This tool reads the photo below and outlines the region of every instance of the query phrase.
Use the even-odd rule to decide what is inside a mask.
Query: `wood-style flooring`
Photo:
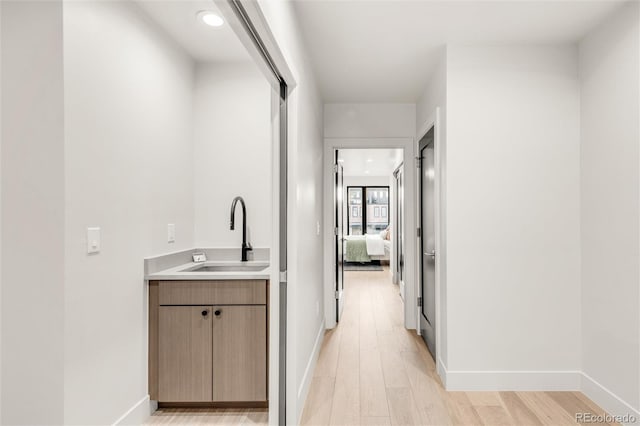
[[[172,408],[170,409],[160,409],[153,413],[149,420],[145,425],[185,425],[183,426],[208,425],[268,425],[268,409],[221,409],[199,408]]]
[[[416,333],[403,327],[403,305],[396,286],[392,282],[387,268],[384,272],[354,271],[345,273],[345,305],[343,317],[338,327],[326,333],[303,414],[302,424],[318,426],[329,425],[521,425],[576,425],[575,413],[604,414],[603,410],[579,392],[446,392],[435,370],[435,364],[424,343]]]
[[[492,425],[576,425],[575,413],[604,414],[603,410],[579,392],[445,392],[435,370],[435,365],[420,337],[403,327],[403,308],[397,286],[392,285],[389,270],[382,271],[345,271],[345,305],[343,317],[338,327],[326,333],[302,416],[302,424],[311,426],[336,425]],[[147,425],[266,425],[269,420],[267,410],[233,409],[162,409],[153,414]]]

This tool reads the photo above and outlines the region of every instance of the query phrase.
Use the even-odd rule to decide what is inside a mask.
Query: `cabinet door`
[[[210,306],[159,306],[159,379],[158,400],[164,402],[212,401],[212,315]]]
[[[244,305],[240,306],[213,306],[213,397],[213,401],[267,401],[267,328],[266,305],[257,306]]]

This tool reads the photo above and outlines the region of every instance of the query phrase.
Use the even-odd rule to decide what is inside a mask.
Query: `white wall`
[[[41,2],[2,2],[1,88],[2,94],[1,200],[2,256],[2,351],[1,386],[2,424],[21,425],[33,424],[44,425],[63,424],[63,376],[64,242],[64,164],[63,69],[62,52],[63,46],[62,3],[58,1]]]
[[[195,225],[196,247],[240,247],[242,240],[241,211],[236,209],[236,230],[232,232],[229,228],[231,202],[235,196],[242,195],[247,205],[247,219],[249,240],[254,247],[271,247],[272,213],[272,187],[271,183],[272,155],[270,111],[271,107],[271,86],[253,63],[198,65],[196,72],[194,119],[195,189]]]
[[[288,297],[287,396],[287,424],[298,424],[311,380],[324,329],[323,272],[321,260],[323,251],[323,227],[322,210],[323,202],[322,163],[323,111],[312,69],[309,65],[304,46],[299,36],[300,31],[291,2],[260,1],[260,5],[268,25],[294,75],[297,84],[290,95],[288,116],[289,120],[288,180],[289,184],[288,227]],[[275,422],[276,418],[270,415],[270,422]],[[316,232],[319,223],[320,233]]]
[[[416,108],[415,104],[390,104],[379,103],[375,104],[324,104],[324,138],[365,138],[369,137],[378,138],[415,137],[415,126]]]
[[[640,411],[640,208],[639,195],[640,185],[639,114],[640,37],[638,2],[633,2],[624,7],[597,28],[580,43],[580,74],[582,98],[581,154],[582,316],[582,370],[592,379],[587,381],[585,391],[608,410],[621,414],[629,412],[628,408],[611,402],[602,388],[607,389],[636,410]]]
[[[438,156],[436,165],[439,170],[437,182],[439,191],[439,215],[438,230],[439,234],[436,266],[439,277],[438,295],[439,305],[436,309],[437,315],[436,333],[437,345],[438,366],[447,367],[446,361],[448,357],[447,326],[447,240],[446,232],[447,224],[446,204],[447,174],[447,132],[447,61],[446,48],[443,48],[436,67],[429,77],[425,90],[416,103],[416,135],[417,143],[431,127],[435,125],[436,147]],[[438,123],[431,123],[438,118]],[[435,116],[438,110],[438,117]]]
[[[378,176],[374,175],[372,176],[344,176],[344,181],[345,195],[346,197],[347,186],[390,186],[390,176]],[[344,199],[347,200],[347,198]]]
[[[66,2],[64,9],[66,242],[65,257],[65,424],[111,424],[147,395],[147,334],[146,287],[143,277],[143,257],[193,247],[194,239],[192,118],[194,70],[191,60],[171,43],[131,2]],[[86,255],[85,231],[87,226],[100,226],[102,230],[102,252],[96,255]],[[167,244],[167,223],[176,224],[176,244]]]
[[[473,383],[480,388],[544,388],[555,384],[562,388],[575,388],[576,372],[580,366],[580,204],[579,137],[580,101],[576,47],[572,46],[518,46],[492,47],[449,47],[447,67],[447,229],[447,243],[448,385],[466,387]],[[542,371],[550,372],[547,377],[539,376]]]

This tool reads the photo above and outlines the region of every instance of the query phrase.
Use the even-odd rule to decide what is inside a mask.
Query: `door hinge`
[[[422,157],[417,157],[415,158],[416,164],[416,168],[420,169],[421,167],[421,163]]]
[[[422,297],[418,297],[417,300],[417,305],[418,307],[422,307]]]
[[[337,236],[339,235],[339,231],[338,227],[335,227],[334,230],[334,235]]]
[[[280,278],[280,282],[287,282],[287,271],[280,271],[279,278]]]
[[[419,226],[417,229],[417,237],[420,238],[421,236],[421,229]]]
[[[336,173],[338,172],[338,166],[339,165],[335,164],[333,166],[333,172]]]
[[[340,292],[339,291],[335,291],[334,295],[336,300],[339,300],[340,296]]]

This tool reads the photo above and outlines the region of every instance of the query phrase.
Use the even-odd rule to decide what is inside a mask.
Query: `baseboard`
[[[157,401],[151,401],[149,395],[147,395],[135,404],[117,420],[113,424],[114,426],[119,425],[140,425],[146,422],[152,413],[157,410]]]
[[[611,415],[621,417],[618,421],[625,425],[640,425],[640,409],[634,408],[628,403],[622,399],[588,375],[582,371],[581,376],[581,392]]]
[[[298,424],[300,424],[302,413],[313,376],[313,372],[317,362],[325,332],[325,323],[322,321],[319,328],[311,355],[307,363],[304,374],[297,393],[297,410],[296,417],[298,420]]]
[[[456,371],[448,370],[440,363],[444,373],[447,391],[576,391],[580,389],[581,381],[581,372],[577,371]]]
[[[438,359],[436,365],[436,371],[440,378],[445,389],[447,389],[447,370],[441,358],[438,357]]]

